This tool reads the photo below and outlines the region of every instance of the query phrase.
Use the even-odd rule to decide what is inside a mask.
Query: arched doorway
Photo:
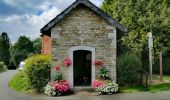
[[[91,51],[83,50],[76,50],[78,51],[74,51],[73,54],[73,62],[74,60],[73,65],[73,72],[74,82],[74,86],[90,86],[91,84],[91,66],[92,68],[91,64],[92,60],[91,62],[92,58]]]
[[[70,60],[71,59],[73,63],[69,68],[68,79],[68,80],[70,84],[70,85],[73,89],[74,86],[90,86],[93,80],[95,80],[95,65],[92,64],[92,61],[96,60],[95,59],[95,49],[94,47],[84,46],[73,46],[75,47],[71,47],[68,52]],[[83,70],[84,71],[87,73],[91,73],[90,74],[82,75],[83,74],[78,75],[78,73],[85,73],[81,71],[84,69],[88,69],[86,70],[87,71]],[[82,80],[85,82],[80,82],[80,80]],[[90,65],[85,66],[87,65],[85,64],[90,64]],[[84,78],[85,79],[80,79],[80,78]],[[81,62],[83,63],[80,63]],[[87,81],[89,82],[86,82]]]

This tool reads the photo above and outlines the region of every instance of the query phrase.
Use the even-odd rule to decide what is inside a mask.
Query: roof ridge
[[[127,29],[125,27],[115,20],[110,16],[108,15],[99,8],[93,4],[93,3],[88,0],[76,0],[75,2],[59,14],[54,18],[47,24],[41,29],[41,33],[48,31],[52,27],[64,17],[66,16],[64,15],[66,15],[80,4],[83,4],[99,15],[101,17],[109,22],[113,25],[121,30],[121,31],[126,32],[127,32]]]

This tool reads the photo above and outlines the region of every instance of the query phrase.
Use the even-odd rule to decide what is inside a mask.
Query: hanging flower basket
[[[71,59],[69,58],[65,58],[64,61],[63,65],[64,63],[64,67],[69,67],[72,63]]]
[[[104,63],[101,61],[96,60],[92,62],[94,63],[93,64],[98,67],[102,68]]]

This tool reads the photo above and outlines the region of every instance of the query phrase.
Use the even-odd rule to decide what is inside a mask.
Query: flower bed
[[[72,94],[73,91],[70,89],[70,87],[69,83],[65,80],[61,80],[59,81],[52,81],[48,82],[48,83],[44,89],[45,89],[45,94],[49,96],[58,96]]]
[[[113,94],[117,92],[118,92],[119,89],[118,84],[117,84],[114,82],[110,80],[95,80],[93,83],[93,87],[95,90],[96,91],[101,93],[99,94],[110,94],[108,95]]]
[[[60,71],[60,67],[58,64],[52,71],[52,77],[53,81],[48,82],[48,83],[44,89],[45,90],[44,93],[49,96],[59,96],[72,94],[73,92],[70,88],[70,87],[69,83],[65,80],[63,80],[63,76],[61,72]]]
[[[99,94],[107,94],[108,95],[113,94],[119,91],[119,89],[118,84],[117,84],[111,80],[111,78],[109,76],[109,72],[106,67],[101,67],[101,68],[98,73],[97,76],[97,80],[94,80],[92,84],[92,86],[95,90],[96,91],[101,93]]]

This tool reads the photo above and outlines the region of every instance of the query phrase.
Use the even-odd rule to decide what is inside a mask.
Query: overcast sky
[[[24,35],[29,37],[32,39],[34,39],[40,36],[40,29],[46,24],[53,18],[70,5],[76,0],[0,0],[0,33],[5,32],[7,32],[13,44],[18,38],[18,37]],[[89,0],[93,3],[98,6],[102,3],[103,0]]]

